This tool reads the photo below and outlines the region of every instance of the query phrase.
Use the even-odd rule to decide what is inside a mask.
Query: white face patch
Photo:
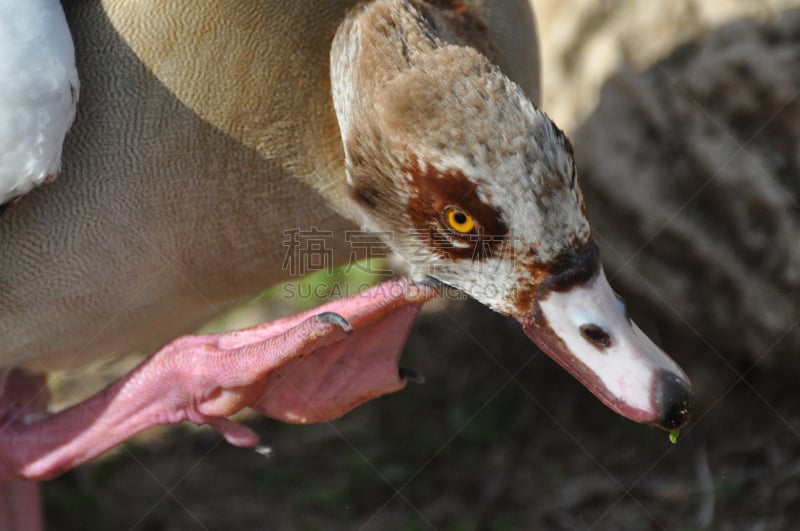
[[[483,304],[502,314],[511,315],[517,313],[515,305],[518,287],[521,285],[514,269],[512,262],[501,258],[491,258],[476,262],[471,262],[468,267],[460,267],[456,265],[446,266],[436,262],[429,269],[417,268],[417,277],[431,276],[444,283],[463,291]]]
[[[689,381],[681,369],[634,324],[625,315],[623,306],[610,287],[602,270],[588,283],[577,286],[565,292],[551,292],[540,304],[541,311],[553,332],[565,345],[574,360],[583,365],[600,384],[604,386],[613,399],[631,408],[646,412],[652,412],[656,407],[653,389],[656,373],[663,371],[676,374],[683,380]]]

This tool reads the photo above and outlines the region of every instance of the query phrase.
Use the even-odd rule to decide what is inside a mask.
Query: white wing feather
[[[0,0],[0,112],[0,204],[25,193],[48,178],[52,178],[59,172],[64,138],[74,119],[79,87],[72,40],[60,0]]]

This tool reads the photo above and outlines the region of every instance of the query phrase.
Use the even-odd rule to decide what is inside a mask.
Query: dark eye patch
[[[428,233],[430,248],[442,255],[455,259],[485,259],[498,252],[508,236],[508,227],[504,221],[500,212],[495,206],[483,200],[477,193],[477,184],[468,178],[458,169],[439,170],[429,165],[423,170],[418,158],[412,155],[407,158],[403,169],[411,178],[411,196],[408,202],[407,212],[416,229]],[[475,234],[464,235],[473,245],[455,247],[439,221],[442,211],[449,205],[458,205],[473,217],[480,230]]]

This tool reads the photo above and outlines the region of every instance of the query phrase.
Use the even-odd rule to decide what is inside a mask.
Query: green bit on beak
[[[669,432],[669,439],[672,444],[676,444],[679,438],[680,434],[680,429],[675,429]]]

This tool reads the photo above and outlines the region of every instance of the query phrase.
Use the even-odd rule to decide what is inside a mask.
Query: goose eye
[[[444,211],[444,219],[448,227],[459,234],[464,234],[471,233],[475,228],[475,222],[472,216],[463,210],[455,207],[447,207]]]

